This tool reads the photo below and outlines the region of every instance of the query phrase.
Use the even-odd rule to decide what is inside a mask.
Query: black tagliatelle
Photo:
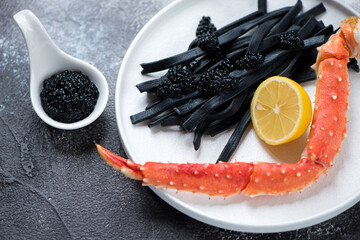
[[[325,26],[322,21],[318,21],[315,17],[327,10],[322,3],[302,13],[302,2],[298,0],[295,5],[267,12],[266,0],[258,0],[258,10],[223,27],[217,29],[209,17],[202,17],[196,31],[195,38],[189,45],[186,51],[170,57],[152,62],[141,64],[143,74],[169,69],[166,74],[156,79],[146,81],[136,85],[140,92],[145,92],[154,96],[154,100],[143,111],[130,116],[132,124],[147,121],[150,128],[157,125],[168,126],[177,125],[187,132],[194,132],[194,138],[193,143],[196,150],[200,147],[201,138],[204,134],[214,136],[236,125],[233,133],[217,161],[228,161],[238,145],[243,133],[250,121],[249,106],[255,90],[260,83],[270,76],[277,75],[288,77],[300,82],[316,79],[315,73],[309,66],[316,61],[316,48],[326,42],[334,30],[332,25]],[[351,60],[349,66],[359,71],[356,60]]]

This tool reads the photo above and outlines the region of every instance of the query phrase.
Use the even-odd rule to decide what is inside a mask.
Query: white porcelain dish
[[[198,21],[204,15],[210,16],[218,28],[257,9],[257,1],[249,0],[223,0],[220,5],[218,0],[176,1],[161,11],[147,23],[134,40],[127,52],[121,67],[116,88],[116,115],[121,138],[129,158],[138,163],[143,163],[147,161],[211,163],[215,162],[230,135],[231,130],[214,138],[204,138],[198,151],[194,151],[192,144],[193,135],[184,133],[175,128],[160,129],[160,127],[150,128],[145,124],[132,125],[129,116],[143,110],[148,102],[147,95],[138,92],[135,85],[140,82],[160,76],[164,72],[154,73],[144,77],[141,73],[140,63],[156,60],[184,51],[194,36]],[[358,145],[360,134],[360,114],[356,103],[360,101],[360,74],[350,71],[351,84],[350,107],[348,114],[348,136],[344,141],[342,151],[335,159],[334,166],[327,175],[321,176],[319,180],[301,193],[297,192],[281,196],[262,196],[251,198],[241,195],[226,198],[218,197],[209,198],[205,195],[152,188],[162,199],[180,211],[202,222],[219,227],[237,231],[262,233],[288,231],[313,225],[334,217],[359,201],[360,197],[360,162],[358,158],[360,151]],[[305,145],[306,136],[286,145],[274,147],[268,146],[259,141],[253,129],[249,126],[231,161],[259,161],[296,163]],[[319,17],[327,24],[333,24],[336,28],[345,16],[357,14],[350,9],[334,1],[323,1],[328,11]],[[291,5],[296,1],[283,0],[272,1],[268,0],[269,10]],[[302,85],[314,101],[315,80]],[[315,0],[303,0],[305,10],[321,2]]]

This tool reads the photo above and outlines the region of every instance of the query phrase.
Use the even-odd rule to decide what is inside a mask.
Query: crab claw
[[[127,177],[133,179],[142,181],[143,180],[143,176],[140,170],[141,165],[133,162],[127,159],[121,157],[109,151],[101,146],[97,144],[96,145],[97,150],[100,155],[105,161],[105,162],[116,170],[120,171],[122,173]]]

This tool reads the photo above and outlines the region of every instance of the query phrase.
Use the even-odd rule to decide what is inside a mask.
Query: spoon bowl
[[[77,129],[88,125],[97,119],[101,115],[105,108],[108,100],[109,91],[107,81],[101,72],[96,68],[88,63],[68,55],[56,46],[47,33],[45,29],[37,17],[30,10],[22,10],[14,15],[14,19],[20,28],[26,42],[30,61],[30,94],[32,105],[36,113],[43,121],[49,125],[59,129],[70,130]],[[45,112],[41,103],[40,94],[42,89],[43,81],[53,75],[66,70],[73,71],[79,71],[88,76],[91,81],[98,87],[99,95],[95,108],[89,116],[79,121],[72,123],[65,123],[56,121],[48,116]]]

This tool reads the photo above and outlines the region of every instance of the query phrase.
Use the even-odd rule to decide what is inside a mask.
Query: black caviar
[[[43,82],[43,88],[40,94],[42,106],[44,110],[48,115],[48,116],[57,121],[65,123],[71,123],[79,121],[89,116],[94,109],[99,96],[99,92],[95,84],[84,74],[82,72],[65,70],[65,71],[55,74]]]

